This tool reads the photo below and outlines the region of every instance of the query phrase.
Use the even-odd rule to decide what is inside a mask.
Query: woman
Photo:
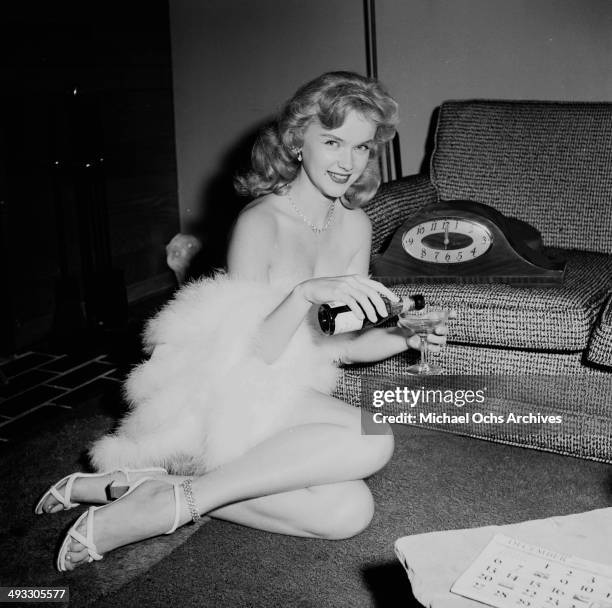
[[[311,332],[312,314],[323,302],[338,301],[347,304],[358,317],[387,316],[381,294],[396,301],[397,297],[383,285],[368,278],[372,226],[360,207],[373,196],[379,184],[377,157],[380,146],[394,135],[398,106],[377,82],[352,73],[338,72],[326,74],[303,86],[285,106],[275,126],[264,131],[253,150],[253,171],[237,181],[239,190],[257,197],[238,217],[227,258],[230,278],[216,278],[212,289],[221,284],[246,285],[254,295],[251,304],[266,314],[249,317],[251,307],[240,301],[246,320],[238,319],[246,336],[253,336],[252,364],[265,378],[269,392],[262,391],[255,381],[241,381],[253,398],[266,397],[264,423],[251,410],[244,427],[260,426],[256,439],[235,440],[230,432],[212,449],[222,432],[208,429],[208,463],[193,465],[196,472],[207,471],[191,480],[180,475],[157,476],[153,470],[131,472],[129,492],[108,506],[91,508],[79,518],[64,541],[58,560],[59,570],[70,570],[122,545],[169,532],[203,514],[278,533],[333,539],[347,538],[362,531],[373,517],[373,498],[363,480],[388,463],[393,451],[393,434],[370,436],[361,434],[360,410],[331,397],[330,375],[320,384],[319,373],[331,359],[345,363],[381,360],[419,345],[419,336],[405,337],[395,326],[320,339]],[[112,481],[126,484],[127,472],[65,478],[41,499],[37,512],[54,512],[81,502],[106,503],[105,487]],[[93,451],[99,469],[110,463],[119,449],[116,436],[108,438],[113,448],[105,451],[103,441]],[[446,326],[441,325],[428,338],[434,352],[445,343]],[[117,460],[123,464],[158,464],[149,457],[139,460],[134,455]],[[227,415],[220,409],[210,425],[218,424]],[[301,386],[291,393],[285,374]],[[163,337],[156,339],[160,352],[167,347]],[[310,365],[319,355],[324,361]],[[239,446],[227,452],[228,444]]]

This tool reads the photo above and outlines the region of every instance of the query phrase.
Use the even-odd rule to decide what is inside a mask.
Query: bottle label
[[[347,312],[343,312],[336,315],[334,322],[335,323],[334,334],[338,334],[362,329],[364,321],[359,319],[353,312],[351,309]]]

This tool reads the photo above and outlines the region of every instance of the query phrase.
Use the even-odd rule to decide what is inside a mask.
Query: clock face
[[[427,262],[443,264],[460,264],[474,260],[485,254],[490,249],[492,242],[492,235],[488,228],[479,221],[453,217],[440,217],[421,222],[411,227],[403,234],[402,245],[407,254],[416,259]]]

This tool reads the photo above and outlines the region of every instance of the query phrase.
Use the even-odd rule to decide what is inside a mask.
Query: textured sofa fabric
[[[499,286],[456,289],[450,288],[427,290],[433,300],[444,297],[447,301],[454,295],[480,314],[480,322],[462,324],[457,340],[470,343],[537,350],[585,351],[602,308],[612,289],[612,103],[574,103],[476,100],[444,103],[440,108],[431,163],[431,179],[440,200],[468,199],[487,204],[506,214],[534,225],[540,232],[545,246],[558,248],[555,252],[568,260],[564,286],[558,289],[531,289]],[[604,357],[605,347],[596,341],[592,350]],[[600,337],[605,337],[607,326],[604,319]],[[584,252],[598,252],[599,256],[591,256]]]
[[[437,193],[427,176],[418,175],[403,178],[384,184],[377,193],[374,203],[366,208],[374,227],[372,237],[372,252],[374,256],[383,252],[386,248],[390,239],[397,228],[406,218],[415,213],[423,206],[438,201]]]
[[[536,411],[564,414],[562,429],[541,426],[531,433],[489,425],[433,425],[444,430],[497,441],[612,462],[612,237],[612,104],[586,103],[473,101],[444,103],[440,110],[429,176],[412,176],[384,185],[366,210],[373,223],[373,259],[384,252],[397,227],[424,205],[441,200],[476,200],[535,226],[541,233],[545,248],[568,261],[564,286],[552,288],[520,287],[497,284],[402,284],[392,287],[400,294],[423,293],[430,304],[455,307],[459,318],[452,323],[449,344],[439,359],[447,375],[510,376],[515,381],[504,387],[504,397],[486,406],[524,414]],[[408,365],[415,361],[415,353],[405,353],[378,363],[345,368],[336,395],[355,405],[369,406],[361,401],[364,385],[374,379],[400,382]]]
[[[608,295],[612,278],[612,256],[572,251],[565,253],[567,259],[566,278],[562,287],[553,289],[532,287],[524,288],[501,284],[401,285],[393,288],[399,293],[406,294],[421,291],[431,305],[453,305],[462,321],[454,326],[453,339],[457,342],[479,345],[540,350],[571,351],[583,351],[586,347],[602,305]]]
[[[431,160],[431,179],[442,200],[465,199],[488,204],[505,214],[523,219],[540,230],[545,244],[566,249],[612,253],[612,212],[612,103],[574,103],[491,101],[444,102],[440,109],[435,140],[435,150]]]
[[[472,419],[465,423],[426,423],[426,427],[512,445],[522,446],[612,463],[612,415],[610,401],[612,393],[612,374],[592,368],[581,368],[582,353],[550,353],[521,350],[505,350],[450,343],[436,360],[453,378],[438,377],[436,386],[441,389],[456,387],[455,375],[465,379],[463,386],[472,389],[487,387],[487,399],[483,405],[472,408],[465,407],[454,413],[483,412],[504,415],[511,413],[520,416],[534,414],[562,416],[563,424],[557,425],[480,424]],[[356,406],[372,411],[371,402],[372,390],[387,390],[408,385],[413,388],[420,389],[422,380],[406,377],[406,366],[416,361],[416,356],[409,352],[372,365],[353,366],[344,370],[336,392],[337,397]],[[405,409],[392,404],[375,410],[386,415],[393,415]],[[449,408],[420,406],[412,410],[416,412],[430,410],[449,411]]]
[[[587,357],[590,362],[603,366],[612,367],[612,295],[603,310],[601,315],[593,331],[591,340],[588,347]],[[612,402],[612,393],[609,400]]]

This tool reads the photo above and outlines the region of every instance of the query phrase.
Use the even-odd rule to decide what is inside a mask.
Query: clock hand
[[[447,248],[447,247],[450,241],[449,240],[448,232],[449,234],[449,228],[448,223],[445,227],[444,244],[446,250]]]

